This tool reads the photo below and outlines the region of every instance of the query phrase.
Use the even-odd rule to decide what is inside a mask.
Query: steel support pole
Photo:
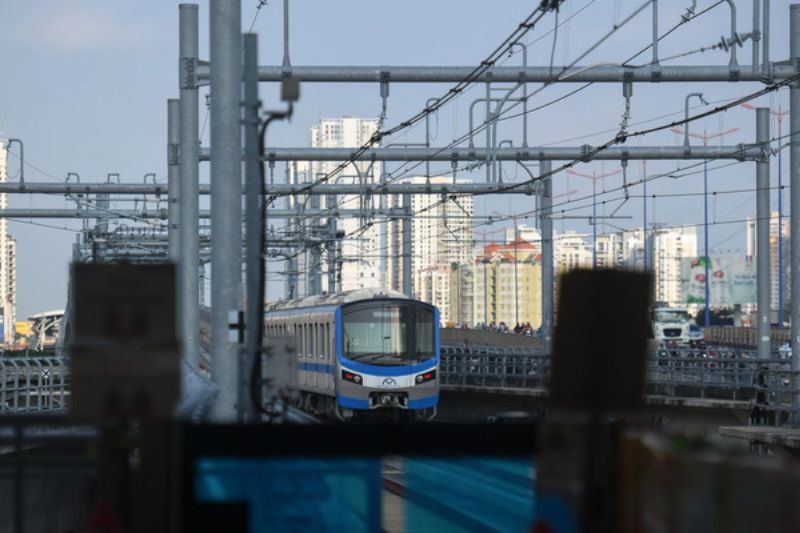
[[[308,270],[309,286],[309,294],[321,294],[322,290],[321,283],[322,276],[321,271],[321,249],[319,245],[313,244],[308,254],[309,260]],[[317,237],[320,229],[319,218],[315,218],[307,226],[313,238]],[[310,196],[309,202],[312,210],[319,210],[321,204],[319,195]]]
[[[597,245],[596,241],[597,237],[597,226],[596,203],[596,177],[593,177],[592,180],[592,268],[594,271],[597,267]]]
[[[756,165],[757,196],[756,201],[756,235],[757,287],[757,355],[759,359],[768,359],[770,355],[770,321],[771,307],[770,303],[771,289],[770,246],[770,227],[771,219],[770,212],[769,145],[769,108],[758,107],[756,117],[756,138],[759,143],[763,143],[764,156]]]
[[[98,211],[102,214],[106,213],[110,206],[109,195],[105,193],[96,194],[95,200]],[[106,234],[108,231],[108,218],[103,217],[95,219],[95,232],[99,234]],[[103,262],[103,249],[98,246],[98,242],[94,240],[93,261],[98,262]]]
[[[257,71],[258,59],[257,44],[257,34],[249,33],[243,36],[243,72],[245,180],[245,228],[246,284],[245,339],[239,370],[238,411],[240,422],[251,422],[255,420],[254,406],[250,400],[250,370],[254,364],[259,342],[259,330],[262,326],[262,319],[259,315],[259,302],[264,296],[259,278],[261,270],[262,254],[262,232],[266,230],[261,218],[260,200],[261,186],[259,151],[259,107]]]
[[[790,248],[791,262],[790,266],[791,300],[791,341],[792,356],[791,360],[793,397],[792,405],[795,424],[800,422],[800,366],[800,273],[800,225],[800,136],[793,134],[790,138],[790,235],[791,243]],[[790,57],[794,69],[800,67],[800,4],[791,4],[790,9]],[[795,83],[790,86],[790,132],[800,131],[800,85]]]
[[[333,217],[329,218],[327,223],[328,225],[329,241],[326,245],[327,265],[327,273],[328,287],[327,291],[330,295],[336,292],[336,267],[337,261],[336,252],[337,244],[336,240],[337,226],[337,219]],[[386,253],[382,253],[380,257],[384,257]],[[386,270],[382,270],[384,276]],[[385,227],[385,224],[380,225]]]
[[[169,260],[176,264],[179,260],[178,218],[179,214],[179,168],[180,140],[179,131],[180,99],[167,99],[167,164],[168,192],[168,225],[169,247]]]
[[[643,177],[642,179],[643,189],[643,259],[644,271],[649,271],[648,229],[647,204],[647,181],[646,162],[643,162]]]
[[[708,219],[708,184],[707,159],[703,161],[704,182],[704,258],[705,268],[704,273],[705,277],[704,288],[704,300],[705,304],[704,319],[704,327],[710,327],[710,276],[709,242]]]
[[[183,356],[193,367],[198,368],[200,354],[199,331],[199,239],[199,196],[198,192],[199,172],[199,99],[196,76],[199,49],[198,38],[198,6],[194,4],[180,4],[180,80],[179,129],[180,143],[179,194],[178,198],[179,218],[178,238],[179,251],[178,310]]]
[[[110,205],[109,195],[106,193],[98,193],[95,198],[98,211],[102,214],[108,212]],[[97,219],[96,220],[96,232],[103,234],[108,232],[108,225],[107,218],[102,217]]]
[[[777,159],[777,190],[778,234],[777,245],[778,259],[777,263],[778,277],[777,283],[778,287],[778,327],[784,327],[785,318],[784,313],[785,302],[784,298],[784,283],[785,272],[784,253],[783,246],[784,242],[783,221],[783,210],[782,157],[783,150],[779,148]],[[777,114],[778,138],[782,143],[782,115],[781,108],[779,105]]]
[[[406,217],[402,220],[402,249],[403,293],[409,297],[413,297],[412,268],[412,225],[413,223],[411,207],[411,194],[403,194],[403,207],[406,213]]]
[[[546,177],[541,182],[541,203],[540,218],[542,259],[541,268],[541,301],[542,323],[541,349],[543,354],[550,354],[552,346],[552,334],[554,323],[554,254],[552,208],[552,192],[551,161],[540,161],[540,174]]]
[[[210,111],[211,159],[211,276],[211,356],[212,378],[219,388],[219,393],[212,411],[212,418],[218,422],[231,422],[235,419],[237,398],[238,348],[229,339],[229,313],[241,310],[242,225],[241,118],[242,74],[241,5],[240,0],[210,0],[210,87],[212,102]]]

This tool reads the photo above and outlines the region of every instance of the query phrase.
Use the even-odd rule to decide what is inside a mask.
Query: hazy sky
[[[177,96],[178,3],[161,0],[116,1],[100,0],[28,0],[0,5],[0,135],[25,139],[26,181],[63,180],[69,171],[79,173],[82,181],[103,181],[110,172],[120,173],[124,182],[140,182],[149,171],[165,182],[166,98]],[[396,0],[294,0],[291,11],[291,60],[294,65],[476,65],[532,10],[536,2],[513,0]],[[38,220],[59,230],[13,221],[9,227],[18,240],[18,317],[64,305],[68,264],[78,222]],[[618,127],[623,108],[620,84],[592,86],[578,95],[528,116],[530,145],[601,143],[612,134],[589,135]],[[270,144],[286,146],[307,146],[309,127],[323,116],[376,116],[381,108],[377,85],[306,85],[292,122],[271,127]],[[556,65],[572,61],[644,0],[566,0],[560,15],[562,21],[588,4],[587,8],[559,29],[554,55]],[[653,125],[680,116],[685,94],[700,90],[713,103],[758,90],[759,84],[671,84],[634,86],[631,123],[671,113],[679,114],[649,123]],[[755,208],[753,163],[711,172],[708,184],[711,191],[745,189],[743,193],[716,195],[709,208],[712,221],[736,221],[752,214]],[[661,41],[660,56],[665,57],[713,45],[729,30],[729,10],[724,3]],[[620,63],[646,44],[650,37],[650,14],[647,9],[581,63]],[[282,56],[282,1],[272,0],[259,13],[253,28],[260,35],[261,64],[278,64]],[[470,100],[483,95],[483,87],[476,87],[433,117],[434,146],[443,145],[466,132]],[[427,98],[445,92],[446,85],[408,86],[396,84],[391,87],[387,125],[395,125],[421,108]],[[650,199],[650,219],[669,225],[702,222],[701,196]],[[726,144],[754,141],[754,112],[737,109],[692,126],[694,131],[742,128],[725,139]],[[527,37],[530,65],[549,65],[554,15],[549,15]],[[788,53],[788,1],[772,1],[772,60],[784,60]],[[710,241],[713,250],[744,253],[744,222],[712,226]],[[588,179],[556,177],[555,194],[575,189],[569,215],[588,215],[592,205],[578,199],[592,190]],[[477,212],[518,212],[533,208],[533,198],[495,197],[476,201]],[[702,191],[702,174],[677,180],[664,178],[649,184],[649,195]],[[661,31],[675,24],[691,0],[660,0]],[[66,198],[11,196],[10,207],[67,207]],[[634,198],[616,214],[634,218],[612,221],[617,228],[641,226],[642,199]],[[711,51],[671,61],[667,64],[728,64],[725,52]],[[504,122],[498,137],[521,144],[521,123],[518,119]],[[739,1],[738,32],[751,31],[752,1]],[[208,2],[200,2],[202,58],[208,59]],[[577,86],[549,87],[530,101],[533,108]],[[645,145],[674,144],[682,140],[666,131],[635,142]],[[257,0],[242,0],[243,30],[249,28],[256,12]],[[555,228],[588,231],[587,219],[557,220]],[[276,87],[264,85],[261,92],[266,107],[278,107]],[[582,172],[608,172],[619,168],[613,162],[583,165]],[[392,141],[423,142],[424,130],[418,127]],[[688,164],[651,162],[646,170],[652,174]],[[758,103],[788,108],[786,91]],[[503,168],[508,179],[522,179],[524,172],[510,163]],[[750,64],[750,43],[739,51],[739,64]],[[629,180],[639,179],[641,165],[634,162],[629,166]],[[16,175],[19,160],[9,156],[10,176]],[[620,176],[608,179],[608,188],[620,186]],[[640,64],[650,61],[649,51],[637,59]],[[483,181],[485,172],[478,168],[473,178]],[[201,165],[202,180],[207,179],[208,164]],[[490,238],[502,225],[486,228]],[[700,10],[715,2],[700,0]],[[520,64],[519,54],[505,64]],[[608,214],[618,202],[608,203]]]

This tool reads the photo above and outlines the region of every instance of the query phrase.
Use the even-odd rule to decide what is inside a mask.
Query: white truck
[[[690,330],[690,322],[691,318],[687,310],[679,308],[665,307],[657,307],[652,310],[652,323],[654,340],[657,345],[670,344],[688,346],[693,339]]]

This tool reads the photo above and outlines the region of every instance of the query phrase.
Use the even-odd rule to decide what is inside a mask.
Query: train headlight
[[[341,374],[342,379],[359,385],[362,383],[363,379],[360,375],[344,370],[343,370]]]
[[[436,378],[436,370],[431,370],[421,374],[417,375],[415,378],[415,383],[420,384],[435,380]]]

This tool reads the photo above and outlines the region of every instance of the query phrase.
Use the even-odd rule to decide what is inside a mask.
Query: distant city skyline
[[[0,132],[25,141],[26,181],[63,181],[69,171],[79,174],[82,181],[104,181],[108,173],[120,173],[123,181],[140,182],[151,171],[164,183],[166,172],[166,99],[177,96],[177,4],[160,0],[125,3],[76,0],[68,4],[33,0],[0,7],[0,46],[10,53],[0,54]],[[309,0],[291,14],[290,51],[293,65],[375,64],[476,65],[532,10],[528,3],[503,6],[472,0],[430,2],[413,0],[398,4]],[[18,238],[18,315],[65,307],[68,262],[79,223],[71,220],[35,221],[8,220],[9,231]],[[618,83],[596,86],[529,115],[529,146],[599,144],[616,134],[625,106]],[[306,146],[309,128],[323,117],[378,117],[382,105],[377,84],[323,86],[304,83],[292,123],[272,126],[267,142],[276,146]],[[742,224],[754,210],[754,164],[709,163],[709,179],[713,225],[710,229],[710,247],[745,251],[746,245]],[[648,222],[671,226],[701,223],[702,179],[692,162],[653,162],[647,163],[648,176],[693,174],[676,179],[662,176],[648,183]],[[700,89],[712,106],[763,87],[759,83],[637,84],[631,99],[631,129],[667,122],[682,116],[684,95]],[[626,3],[610,10],[605,2],[565,2],[553,60],[557,65],[571,62],[635,7]],[[630,198],[624,202],[619,175],[599,184],[598,214],[621,218],[599,220],[599,233],[642,227],[641,162],[630,161],[627,170]],[[591,204],[589,181],[558,174],[554,180],[554,196],[575,189],[578,193],[554,200],[555,228],[588,233]],[[242,2],[242,28],[259,32],[261,64],[280,64],[283,57],[281,3],[271,1],[255,18],[257,2]],[[709,46],[730,19],[724,3],[666,38],[659,44],[662,58]],[[585,64],[620,63],[651,40],[648,10],[584,60]],[[486,89],[476,85],[430,119],[431,145],[442,146],[467,132],[469,103]],[[427,99],[448,89],[441,86],[410,87],[391,83],[385,124],[394,126],[424,107]],[[741,130],[723,139],[726,144],[748,143],[754,140],[754,114],[748,109],[736,109],[692,124],[692,132],[719,131],[736,125]],[[532,197],[477,197],[474,202],[477,233],[509,228],[511,220],[485,227],[481,217],[498,210],[512,215],[536,208]],[[774,62],[788,57],[787,1],[772,1],[771,52]],[[530,34],[529,65],[550,64],[553,21],[548,17]],[[71,207],[64,197],[10,196],[10,207]],[[708,51],[663,63],[728,65],[724,51]],[[677,23],[689,2],[660,3],[661,31]],[[522,146],[521,123],[518,118],[500,123],[497,138]],[[627,142],[631,145],[679,145],[682,141],[679,135],[663,132]],[[208,2],[200,2],[200,56],[208,60]],[[576,87],[557,85],[531,99],[531,107],[544,105]],[[754,105],[789,108],[786,90],[750,102]],[[499,171],[507,183],[527,178],[527,173],[517,165],[502,164]],[[603,173],[620,167],[615,161],[576,165],[583,173]],[[424,127],[417,127],[389,142],[425,143]],[[285,278],[273,268],[268,287],[272,295],[282,295]],[[265,108],[277,107],[276,87],[264,85],[261,92]],[[738,32],[750,32],[752,10],[739,8]],[[483,181],[485,168],[459,170],[458,178]],[[17,179],[18,152],[15,146],[9,153],[9,179]],[[431,164],[432,173],[450,172],[450,163]],[[393,164],[386,170],[397,176],[412,165]],[[739,64],[749,63],[749,45],[739,49]],[[520,65],[520,54],[505,60],[506,65]],[[206,124],[201,141],[207,147],[210,127]],[[201,181],[208,181],[208,164],[202,164]],[[284,170],[279,164],[274,175],[283,180]],[[345,26],[359,31],[330,31]],[[636,59],[643,64],[649,61],[647,54]],[[483,121],[481,108],[474,120]],[[415,26],[414,39],[406,31]],[[777,162],[773,159],[773,184]]]

